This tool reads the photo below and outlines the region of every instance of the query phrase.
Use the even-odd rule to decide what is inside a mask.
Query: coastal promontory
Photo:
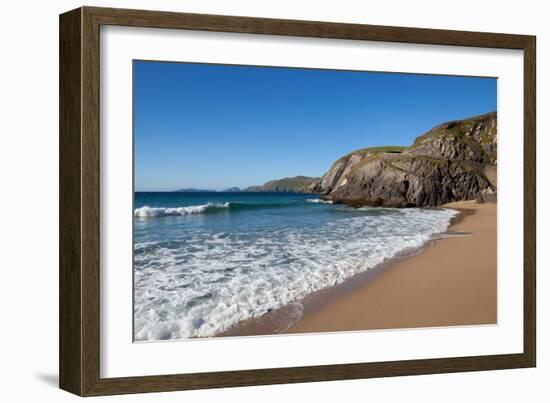
[[[324,199],[353,206],[421,207],[438,206],[447,203],[464,200],[496,201],[497,185],[496,181],[497,151],[497,113],[493,112],[471,118],[444,123],[419,136],[410,147],[396,146],[374,147],[354,151],[338,159],[324,175],[309,186],[306,191],[310,193],[321,194]]]

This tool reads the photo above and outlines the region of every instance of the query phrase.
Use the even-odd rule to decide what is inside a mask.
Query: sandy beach
[[[436,241],[416,255],[401,259],[394,259],[375,276],[336,298],[327,295],[325,303],[318,303],[308,309],[307,304],[303,317],[287,329],[286,333],[320,332],[460,325],[492,324],[497,322],[497,294],[496,235],[497,205],[492,203],[482,204],[468,201],[453,203],[446,206],[463,211],[461,217],[448,230],[470,232],[468,236],[455,236]]]
[[[461,212],[453,221],[443,238],[431,242],[409,256],[394,258],[372,269],[354,276],[340,284],[314,293],[298,302],[272,311],[260,317],[243,321],[217,336],[234,336],[267,335],[281,333],[306,333],[445,326],[462,325],[493,324],[497,322],[497,284],[496,239],[497,205],[493,203],[479,203],[475,201],[465,201],[445,205]]]

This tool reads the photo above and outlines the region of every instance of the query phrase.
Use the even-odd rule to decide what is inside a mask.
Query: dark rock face
[[[497,117],[494,111],[488,114],[460,121],[450,122],[438,126],[416,139],[412,146],[403,150],[393,150],[388,148],[366,149],[349,154],[334,163],[330,170],[320,179],[309,186],[308,192],[323,194],[325,198],[337,203],[343,203],[354,206],[420,207],[435,206],[455,201],[476,199],[485,201],[496,200],[496,154],[497,142],[496,129]]]
[[[462,160],[486,164],[496,165],[497,159],[497,118],[496,111],[488,114],[460,121],[447,122],[434,128],[416,139],[412,147],[410,147],[409,152],[415,155],[427,155],[455,160]]]

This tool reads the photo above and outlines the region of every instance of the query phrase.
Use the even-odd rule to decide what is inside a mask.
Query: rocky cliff
[[[313,183],[307,188],[308,192],[322,194],[324,198],[340,203],[356,206],[419,207],[436,206],[455,201],[476,199],[487,201],[496,199],[497,129],[497,113],[494,112],[463,120],[444,123],[419,136],[410,147],[389,146],[363,149],[351,153],[337,160],[323,177]]]
[[[243,191],[254,192],[294,192],[299,193],[306,192],[308,188],[310,188],[312,184],[317,182],[320,178],[301,176],[295,176],[297,177],[286,178],[269,181],[262,185],[256,186],[251,186],[247,188],[243,189]]]

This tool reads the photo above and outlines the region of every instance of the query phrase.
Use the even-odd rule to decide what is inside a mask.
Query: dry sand
[[[455,325],[494,324],[497,320],[496,216],[497,206],[492,203],[481,204],[470,201],[453,203],[446,206],[463,211],[461,218],[448,230],[471,232],[470,235],[443,239],[435,242],[417,255],[401,259],[395,259],[381,269],[377,275],[334,297],[328,296],[323,303],[318,303],[312,308],[307,305],[303,317],[287,329],[286,333],[318,332],[444,326]],[[248,334],[261,333],[249,328]]]

